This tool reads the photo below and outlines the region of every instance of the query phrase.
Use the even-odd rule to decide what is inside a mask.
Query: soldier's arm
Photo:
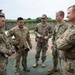
[[[0,53],[7,54],[9,53],[9,50],[2,46],[0,46]]]
[[[0,47],[0,52],[4,54],[8,54],[10,49],[11,49],[10,44],[7,38],[7,36],[2,37],[1,39],[5,45],[6,46],[2,45]],[[4,37],[5,37],[5,38],[4,39]]]
[[[30,48],[31,50],[32,48],[32,46],[30,36],[29,30],[28,29],[27,40],[28,44]]]
[[[4,39],[3,38],[3,34],[0,34],[0,40]]]
[[[53,27],[49,26],[48,31],[49,31],[48,36],[48,38],[52,38],[51,37],[53,33],[52,32],[52,28]]]
[[[38,32],[38,27],[36,26],[34,30],[35,36],[37,36]]]
[[[71,34],[71,35],[66,38],[68,39],[66,39],[69,44],[75,44],[75,33]]]
[[[52,32],[53,33],[52,36],[52,44],[54,44],[55,40],[55,33],[56,35],[55,31],[55,27]]]
[[[60,50],[66,50],[72,47],[73,43],[72,44],[73,41],[69,39],[71,38],[69,37],[68,36],[68,35],[64,33],[65,34],[63,34],[56,40],[57,48]],[[69,33],[69,32],[68,31],[68,33]],[[74,41],[74,42],[75,42],[75,41]]]
[[[38,29],[38,25],[40,24],[37,24],[34,30],[35,36],[39,38],[41,37],[41,34],[39,34]]]
[[[9,30],[7,34],[7,37],[9,41],[11,44],[15,44],[15,40],[13,39],[12,38],[13,34],[14,36],[14,30]]]
[[[6,58],[6,54],[8,58],[8,55],[12,55],[12,50],[11,49],[3,48],[5,47],[1,48],[0,46],[0,53],[4,55]]]
[[[70,31],[68,30],[64,33],[65,35],[64,34],[62,39],[60,39],[62,38],[58,39],[58,44],[57,42],[58,48],[63,49],[67,49],[73,46],[74,44],[75,46],[75,29],[70,29]],[[68,36],[65,36],[66,35]],[[61,37],[62,37],[62,36],[61,35]]]
[[[60,40],[58,41],[61,41],[57,43],[57,49],[60,50],[64,51],[67,50],[72,47],[72,44],[69,44],[65,39],[63,42]]]

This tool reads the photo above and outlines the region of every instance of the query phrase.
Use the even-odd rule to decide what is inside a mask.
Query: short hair
[[[21,17],[19,17],[18,16],[17,21],[21,20],[25,20]]]
[[[63,11],[59,10],[61,11],[58,12],[62,18],[64,18],[64,14],[65,15]]]
[[[41,15],[44,16],[47,18],[47,15],[45,14]]]
[[[5,18],[5,16],[4,15],[0,15],[0,19],[1,17]]]
[[[68,7],[68,9],[72,8],[72,11],[75,12],[75,5],[71,5],[73,6]]]

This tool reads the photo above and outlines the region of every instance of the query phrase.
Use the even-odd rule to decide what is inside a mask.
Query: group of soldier
[[[44,63],[46,59],[46,52],[48,49],[48,44],[49,38],[53,37],[52,38],[52,45],[51,45],[53,60],[53,68],[49,69],[48,71],[48,75],[52,75],[51,74],[58,71],[57,67],[58,63],[58,59],[59,59],[60,67],[60,74],[63,75],[75,75],[75,45],[74,47],[75,43],[75,5],[73,5],[71,6],[67,9],[67,17],[69,21],[69,22],[65,22],[64,19],[64,13],[65,12],[61,11],[56,12],[56,16],[57,26],[56,24],[54,28],[53,29],[50,23],[47,23],[47,15],[43,14],[41,17],[41,22],[37,24],[34,31],[35,33],[36,48],[35,61],[34,65],[33,66],[35,69],[38,65],[38,63],[40,56],[41,51],[42,53],[41,59],[42,61],[42,65],[41,65],[43,69],[45,67],[45,63]],[[16,53],[15,56],[15,71],[16,75],[21,75],[19,65],[20,67],[20,60],[22,56],[22,63],[23,69],[24,71],[29,72],[30,70],[27,66],[27,58],[28,52],[31,48],[32,50],[32,45],[30,37],[29,29],[25,26],[24,25],[24,19],[22,17],[18,17],[17,20],[17,26],[14,27],[9,30],[8,31],[7,36],[4,31],[5,20],[5,16],[4,14],[0,14],[0,75],[7,75],[7,70],[8,56],[11,56],[12,54],[11,46],[12,44],[15,48]],[[14,39],[11,37],[14,36]],[[72,23],[69,23],[70,21]]]

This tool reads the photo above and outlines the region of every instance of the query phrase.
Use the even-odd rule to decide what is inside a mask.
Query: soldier
[[[9,43],[6,35],[5,34],[4,29],[3,31],[3,27],[5,24],[5,17],[2,15],[0,15],[0,75],[7,75],[7,69],[6,65],[7,67],[8,55],[11,55],[12,53],[12,51],[11,51]]]
[[[30,34],[28,28],[24,26],[24,19],[22,17],[18,17],[17,22],[17,26],[16,26],[12,28],[8,31],[8,37],[10,41],[10,43],[12,43],[15,47],[16,51],[16,55],[15,60],[16,58],[15,63],[16,75],[20,75],[20,68],[19,68],[21,56],[22,56],[22,64],[24,71],[29,72],[30,71],[27,66],[27,57],[29,49],[28,46],[28,44],[31,50],[32,48],[31,39],[30,38]],[[14,39],[10,38],[13,36],[16,38]]]
[[[58,11],[56,14],[56,16],[57,24],[53,30],[52,43],[52,47],[51,45],[52,50],[53,60],[53,68],[48,70],[49,74],[48,75],[50,75],[50,73],[56,72],[57,71],[58,59],[58,53],[56,44],[56,40],[60,37],[61,33],[62,35],[68,27],[68,23],[63,20],[64,16],[64,12],[62,11]]]
[[[65,33],[61,35],[61,37],[57,40],[56,44],[57,42],[57,48],[62,51],[64,51],[64,54],[65,58],[62,58],[61,61],[62,75],[75,75],[75,5],[73,5],[68,8],[67,17],[70,22],[72,22],[72,25],[68,30],[67,29]]]
[[[52,28],[50,24],[46,22],[47,18],[47,17],[44,13],[41,18],[41,23],[38,23],[36,27],[35,28],[35,33],[36,39],[35,37],[37,45],[36,46],[36,51],[35,60],[35,64],[33,66],[34,68],[38,66],[39,56],[40,58],[40,53],[42,50],[42,58],[41,56],[42,63],[42,67],[45,67],[45,64],[44,63],[46,59],[46,52],[48,48],[48,41],[52,34]]]

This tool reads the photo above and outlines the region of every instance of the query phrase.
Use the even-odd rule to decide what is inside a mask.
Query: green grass
[[[30,34],[34,34],[34,30],[30,30]]]

